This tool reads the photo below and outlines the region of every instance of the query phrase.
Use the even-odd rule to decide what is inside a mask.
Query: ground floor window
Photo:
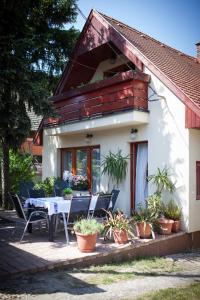
[[[87,178],[89,182],[89,188],[92,192],[93,193],[100,191],[100,146],[98,145],[96,146],[78,147],[61,149],[61,177],[63,173],[66,170],[70,172],[74,175],[80,175],[87,176]]]

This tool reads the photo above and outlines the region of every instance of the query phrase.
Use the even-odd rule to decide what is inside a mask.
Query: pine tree
[[[67,24],[75,22],[77,14],[76,4],[76,0],[1,0],[0,17],[0,140],[2,151],[1,171],[2,179],[2,202],[5,209],[8,205],[7,193],[9,190],[9,149],[14,149],[18,148],[29,133],[31,125],[26,111],[32,109],[38,115],[50,116],[53,112],[48,100],[64,65],[71,53],[75,42],[79,33],[73,26],[66,28]]]

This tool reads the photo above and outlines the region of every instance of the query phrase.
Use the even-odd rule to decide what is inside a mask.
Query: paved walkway
[[[87,284],[87,272],[75,273],[71,273],[65,270],[55,271],[22,276],[0,283],[0,299],[5,300],[5,299],[36,300],[64,300],[68,299],[73,300],[102,300],[100,299],[109,300],[113,299],[118,300],[135,299],[145,293],[167,288],[184,287],[195,282],[200,282],[200,253],[191,253],[187,254],[181,254],[169,256],[168,259],[172,260],[177,263],[180,268],[181,266],[181,271],[172,273],[166,273],[158,272],[158,274],[152,274],[138,273],[136,279],[126,281],[122,281],[111,284],[103,285]]]
[[[158,255],[156,249],[163,248],[159,246],[155,247],[154,246],[157,242],[169,240],[173,239],[174,241],[179,237],[184,235],[184,233],[179,233],[173,236],[165,237],[157,235],[156,240],[142,240],[136,239],[125,245],[119,246],[112,242],[104,242],[102,238],[98,240],[96,251],[93,253],[82,253],[78,250],[76,241],[74,236],[71,236],[69,247],[66,243],[64,232],[59,233],[53,243],[48,241],[48,235],[45,229],[40,230],[33,230],[33,234],[26,234],[23,243],[18,243],[22,232],[20,231],[14,236],[11,235],[15,224],[14,222],[16,218],[15,213],[13,212],[4,213],[0,212],[0,277],[4,276],[8,276],[24,272],[36,272],[62,266],[82,266],[85,264],[94,264],[98,259],[102,261],[103,260],[120,259],[121,256],[126,255],[126,257],[133,254],[134,251],[138,253],[144,253],[145,247],[150,247],[150,255]]]

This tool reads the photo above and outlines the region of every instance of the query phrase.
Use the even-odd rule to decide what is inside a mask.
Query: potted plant
[[[164,210],[163,208],[164,217],[166,218],[175,221],[172,223],[172,227],[171,231],[174,232],[178,232],[180,229],[181,210],[181,208],[173,201],[175,200],[170,200],[167,204],[163,205]]]
[[[93,252],[96,246],[97,234],[102,232],[104,228],[103,224],[102,224],[98,222],[94,219],[83,219],[74,223],[74,229],[77,239],[78,247],[81,252]]]
[[[153,182],[153,185],[154,183],[156,187],[156,191],[155,194],[160,195],[160,197],[162,193],[164,189],[165,190],[171,193],[174,191],[174,185],[170,178],[169,177],[169,172],[167,168],[163,168],[162,170],[159,168],[157,168],[157,173],[153,175],[148,176],[147,179],[149,182]]]
[[[134,212],[132,220],[136,224],[137,236],[141,238],[142,239],[147,239],[151,237],[151,235],[152,235],[154,239],[154,233],[152,227],[155,220],[155,216],[153,212],[147,207],[138,206],[140,207]]]
[[[73,190],[70,188],[65,188],[63,191],[63,198],[66,200],[72,200],[73,196]]]
[[[109,232],[111,236],[112,233],[114,238],[115,243],[120,244],[124,244],[128,242],[128,237],[129,235],[133,236],[133,232],[132,234],[130,219],[129,221],[125,214],[118,210],[118,211],[113,214],[109,211],[107,211],[108,216],[106,222],[104,223],[106,234],[106,236]]]
[[[159,167],[156,174],[148,176],[148,181],[152,181],[155,186],[156,186],[156,190],[155,195],[156,195],[161,198],[161,193],[162,195],[163,190],[165,190],[171,193],[174,191],[174,185],[170,178],[169,172],[167,168],[163,168],[162,171]],[[165,217],[163,211],[161,211],[159,212],[163,214],[164,215],[157,219],[157,221],[159,225],[159,230],[161,234],[167,234],[165,235],[171,234],[172,226],[172,225],[174,222],[173,220],[165,218]],[[163,208],[162,210],[165,208],[163,206]]]
[[[89,184],[88,180],[86,176],[78,175],[74,175],[72,179],[72,189],[75,190],[80,191],[84,191],[88,190]]]
[[[109,188],[109,184],[111,179],[116,184],[117,188],[121,182],[126,178],[127,169],[129,156],[122,156],[121,150],[117,150],[119,151],[115,154],[110,151],[108,155],[104,156],[104,159],[102,163],[102,169],[103,167],[102,174],[107,174],[109,179],[108,184],[108,190]]]

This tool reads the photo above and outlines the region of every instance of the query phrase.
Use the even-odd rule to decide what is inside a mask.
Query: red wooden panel
[[[188,128],[200,128],[200,117],[197,116],[190,108],[186,107],[185,112],[185,127]]]
[[[196,200],[200,200],[200,161],[196,161]]]
[[[50,124],[66,122],[74,120],[78,120],[100,114],[107,114],[129,109],[137,109],[148,110],[148,103],[147,99],[148,95],[148,83],[146,79],[140,80],[138,76],[134,80],[134,73],[129,71],[120,74],[115,77],[104,80],[100,82],[88,85],[88,86],[65,93],[58,98],[56,95],[56,101],[54,102],[54,106],[58,115],[60,116],[59,119],[47,120]],[[144,75],[140,75],[141,79]]]

